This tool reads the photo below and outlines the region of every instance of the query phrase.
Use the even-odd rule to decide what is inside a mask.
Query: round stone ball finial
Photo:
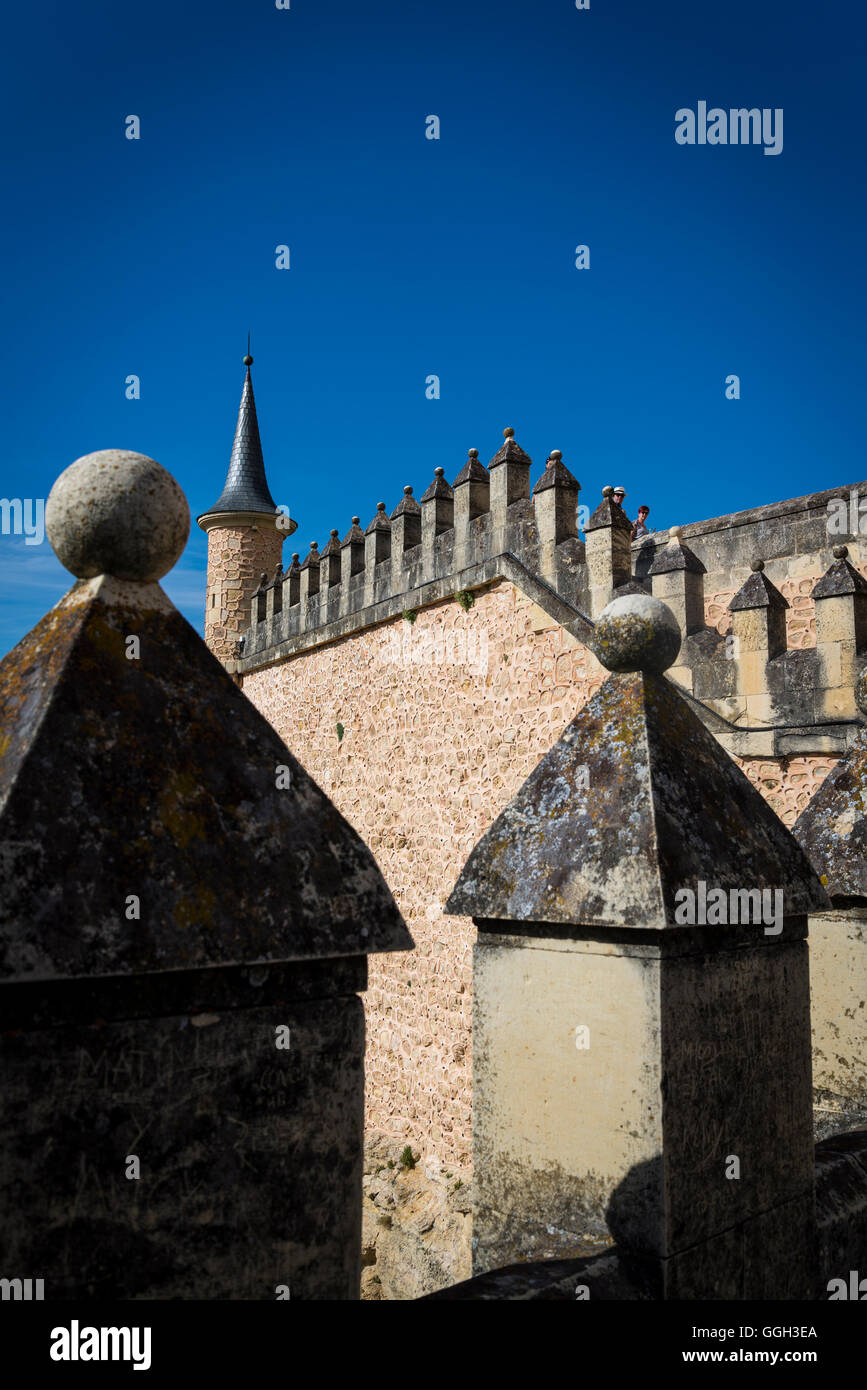
[[[669,538],[672,543],[679,541],[682,535],[682,527],[678,525],[669,528]]]
[[[478,449],[474,448],[468,449],[468,458],[478,458]]]
[[[329,531],[332,538],[337,538],[339,534],[338,528],[333,528]]]
[[[549,455],[549,462],[556,462],[560,461],[562,457],[562,452],[558,449],[556,449],[551,451]]]
[[[610,498],[613,493],[613,485],[607,485],[602,488],[602,495],[603,499]]]
[[[659,674],[672,665],[681,647],[681,633],[675,616],[665,604],[647,594],[627,594],[615,599],[604,608],[595,625],[594,650],[600,662],[611,672],[643,671]]]
[[[360,525],[360,516],[352,516],[352,523],[355,527]]]
[[[837,560],[846,559],[848,555],[848,547],[844,545],[833,547],[832,554],[834,559]]]
[[[406,497],[412,496],[413,489],[412,485],[406,485],[403,490]]]
[[[190,512],[184,493],[173,477],[155,460],[131,451],[108,449],[86,455],[72,463],[55,481],[46,503],[45,520],[47,535],[60,562],[80,580],[106,574],[125,581],[154,583],[166,574],[181,556],[190,532]]]
[[[248,367],[252,365],[254,360],[251,355],[248,354],[244,356],[243,361],[244,365]]]
[[[765,562],[760,559],[756,559],[751,562],[750,567],[752,572],[762,572],[765,567]]]
[[[512,427],[508,427],[503,430],[504,439],[508,439],[513,438],[515,434],[515,429]]]
[[[856,682],[855,687],[855,701],[861,713],[867,718],[867,667],[861,673]]]
[[[445,471],[443,467],[437,467],[434,471],[436,477],[441,479],[444,475]]]

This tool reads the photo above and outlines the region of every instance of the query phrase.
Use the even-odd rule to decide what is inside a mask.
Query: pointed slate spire
[[[260,513],[272,516],[278,511],[267,482],[261,444],[250,369],[253,359],[249,354],[243,358],[246,369],[245,377],[228,472],[223,490],[218,500],[204,515],[245,512]]]
[[[446,906],[447,912],[500,921],[550,922],[639,929],[675,928],[675,894],[714,871],[714,888],[786,888],[786,914],[793,915],[826,908],[828,902],[802,849],[763,798],[662,674],[679,650],[680,634],[673,615],[649,595],[617,599],[613,642],[601,619],[597,626],[597,654],[614,673],[582,709],[471,854]],[[622,661],[615,644],[622,639],[624,615],[629,615],[629,631]],[[635,669],[636,650],[643,669]]]

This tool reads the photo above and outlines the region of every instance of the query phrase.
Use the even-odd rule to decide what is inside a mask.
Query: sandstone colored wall
[[[418,944],[414,953],[371,957],[368,995],[367,1122],[369,1129],[412,1143],[463,1169],[471,1165],[471,949],[475,932],[469,919],[446,917],[441,909],[472,847],[606,675],[593,656],[511,584],[504,581],[479,594],[469,613],[452,600],[421,611],[413,626],[401,618],[244,676],[243,688],[372,849]],[[795,758],[741,762],[745,772],[789,825],[835,759]]]
[[[254,525],[248,524],[216,527],[208,531],[207,582],[204,639],[211,651],[222,661],[235,659],[238,639],[250,622],[250,596],[257,589],[263,571],[271,578],[280,559],[286,534],[273,524]]]

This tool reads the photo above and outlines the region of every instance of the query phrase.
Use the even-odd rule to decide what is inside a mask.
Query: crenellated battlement
[[[296,552],[288,570],[263,575],[252,598],[251,625],[243,635],[243,649],[234,669],[248,670],[303,649],[462,592],[484,587],[517,566],[527,572],[527,579],[567,603],[573,611],[565,614],[589,641],[592,627],[584,612],[588,596],[584,545],[578,534],[579,483],[564,464],[559,451],[554,451],[530,494],[531,460],[507,429],[502,447],[485,468],[474,448],[450,486],[441,467],[418,501],[410,484],[391,514],[381,501],[364,531],[357,516],[341,541],[336,528],[322,552],[314,542],[304,561]]]
[[[391,513],[381,501],[364,529],[356,516],[341,539],[336,527],[321,552],[316,542],[303,560],[295,553],[288,568],[263,575],[251,601],[251,619],[229,669],[244,674],[400,616],[509,580],[580,643],[591,645],[594,619],[614,594],[636,588],[660,598],[676,613],[683,636],[681,654],[668,676],[693,698],[705,723],[734,754],[746,757],[845,753],[857,724],[852,683],[867,659],[867,585],[860,568],[867,558],[860,533],[850,534],[842,547],[829,518],[867,485],[847,486],[668,530],[631,542],[629,524],[608,486],[593,513],[579,507],[580,484],[555,449],[532,484],[532,460],[507,429],[503,444],[485,468],[474,448],[450,485],[441,466],[418,501],[410,484]]]

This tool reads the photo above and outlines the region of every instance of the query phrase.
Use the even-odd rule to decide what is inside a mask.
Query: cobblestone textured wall
[[[471,849],[606,675],[595,658],[511,585],[503,581],[480,595],[468,613],[453,601],[420,612],[413,626],[401,618],[244,677],[243,688],[374,852],[418,944],[414,953],[372,957],[366,1004],[368,1025],[367,1102],[369,1129],[421,1146],[444,1161],[468,1167],[471,1161],[471,952],[474,929],[468,919],[446,917],[441,909]],[[789,825],[834,761],[832,757],[742,761],[745,772]]]
[[[261,527],[248,524],[216,527],[208,532],[207,583],[204,638],[211,651],[222,661],[235,659],[237,640],[249,622],[250,596],[258,586],[263,571],[271,578],[281,557],[285,534],[274,525],[263,523]]]
[[[828,773],[837,763],[836,757],[818,756],[795,756],[778,759],[734,759],[744,772],[787,826],[791,828]]]

